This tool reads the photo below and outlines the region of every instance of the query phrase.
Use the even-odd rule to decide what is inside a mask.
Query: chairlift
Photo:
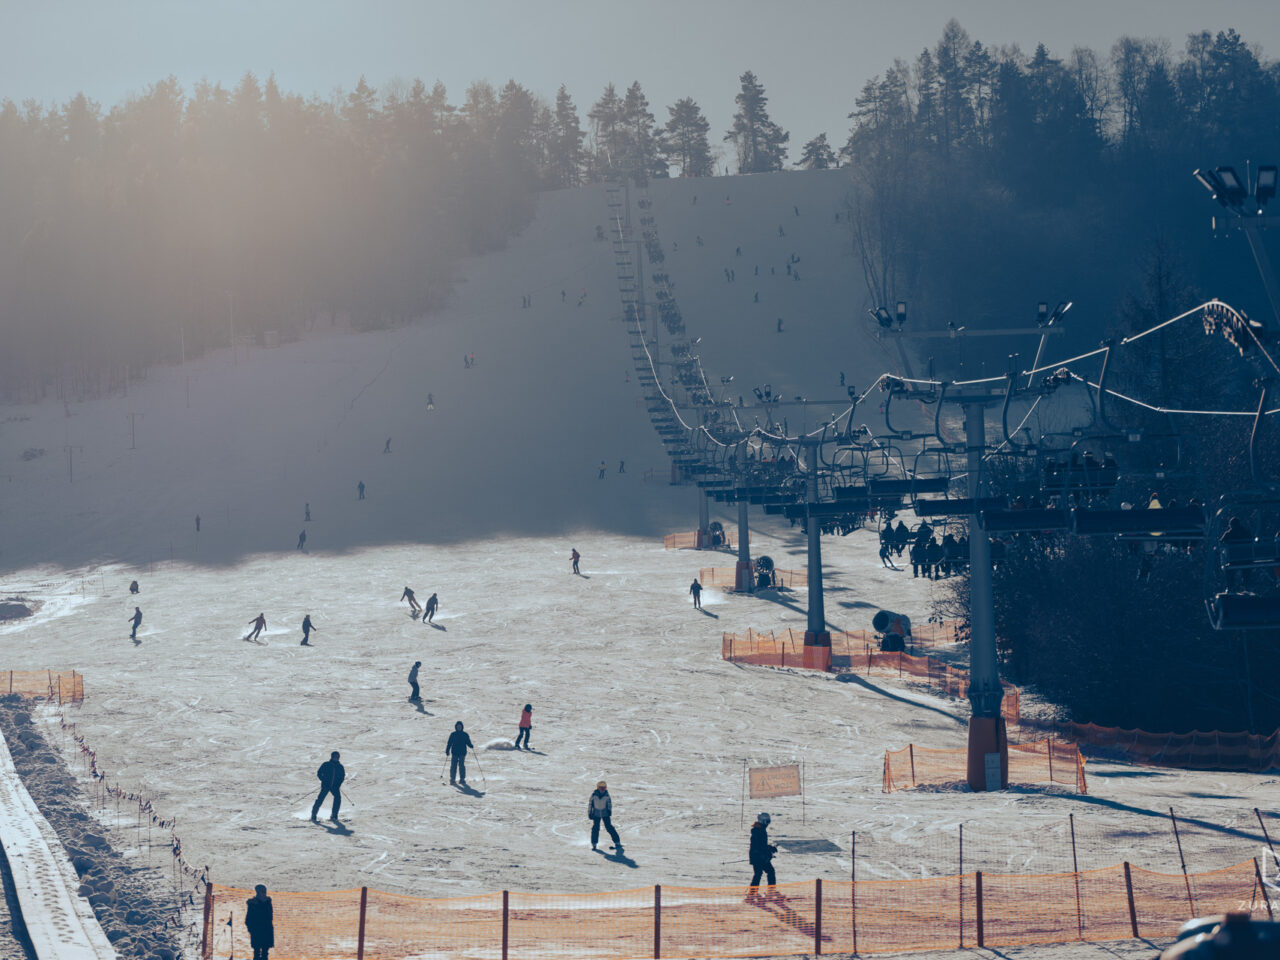
[[[1275,534],[1280,531],[1280,490],[1266,487],[1250,491],[1238,491],[1220,496],[1207,529],[1209,547],[1206,551],[1204,579],[1204,598],[1211,626],[1216,630],[1280,628],[1280,579],[1275,575],[1280,566],[1280,545]]]
[[[1204,511],[1200,506],[1157,509],[1103,510],[1079,509],[1072,512],[1072,532],[1082,536],[1107,535],[1120,536],[1127,540],[1146,539],[1183,540],[1197,540],[1205,538],[1207,525]]]

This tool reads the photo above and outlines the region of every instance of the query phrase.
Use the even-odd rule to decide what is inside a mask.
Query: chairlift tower
[[[805,518],[807,541],[807,591],[808,595],[807,626],[803,642],[803,667],[829,671],[832,661],[830,632],[826,629],[822,576],[821,543],[821,523],[810,509]],[[805,458],[806,478],[806,504],[812,506],[818,503],[818,469],[821,440],[809,440],[802,444]]]

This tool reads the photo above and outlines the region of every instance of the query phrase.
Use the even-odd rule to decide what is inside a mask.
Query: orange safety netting
[[[1280,768],[1280,730],[1264,735],[1244,732],[1194,731],[1187,733],[1162,733],[1102,726],[1087,723],[1022,720],[1021,725],[1027,729],[1051,732],[1055,735],[1095,748],[1102,754],[1112,754],[1135,762],[1188,769],[1249,771],[1258,772]]]
[[[26,671],[0,671],[0,695],[14,694],[35,698],[46,698],[60,703],[83,701],[83,676],[74,671],[56,672],[48,670]]]
[[[593,894],[498,893],[450,899],[425,899],[361,889],[323,893],[272,893],[276,960],[407,960],[412,957],[441,956],[490,960],[554,956],[588,956],[618,960],[649,957],[683,958],[929,950],[1172,936],[1187,918],[1242,909],[1265,918],[1267,907],[1257,862],[1250,860],[1228,868],[1201,874],[1161,874],[1124,864],[1074,873],[1027,876],[976,872],[932,879],[786,883],[754,893],[744,886],[714,888],[658,887]],[[202,959],[249,954],[243,913],[251,891],[212,885],[206,889]]]
[[[712,587],[729,592],[735,591],[736,581],[736,568],[702,568],[699,572],[699,579],[704,587]],[[776,568],[772,571],[773,577],[773,585],[779,588],[796,589],[806,589],[808,585],[807,572]],[[754,562],[751,567],[751,582],[755,584],[756,570]]]
[[[664,536],[664,548],[669,550],[674,549],[699,549],[699,536],[698,531],[672,533]],[[732,549],[732,542],[730,537],[726,531],[722,535],[722,542],[714,546],[708,541],[705,549]]]
[[[901,652],[882,652],[874,646],[875,634],[867,631],[831,631],[832,670],[867,676],[876,674],[925,679],[955,698],[965,697],[969,680],[968,672],[931,656],[917,656]],[[757,665],[802,667],[804,633],[789,628],[781,633],[748,631],[744,634],[722,633],[722,660]],[[1005,691],[1000,708],[1007,722],[1017,722],[1020,715],[1020,693],[1017,687],[1002,681]],[[945,636],[945,624],[936,634]]]
[[[1009,783],[1025,783],[1047,782],[1073,786],[1082,794],[1087,793],[1084,761],[1078,747],[1070,742],[1048,739],[1035,742],[1008,744]],[[968,749],[936,749],[917,747],[912,744],[899,750],[885,751],[883,789],[885,793],[922,785],[950,784],[967,781]]]

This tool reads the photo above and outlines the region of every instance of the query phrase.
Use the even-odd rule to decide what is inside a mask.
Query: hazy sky
[[[937,40],[946,21],[954,15],[973,37],[989,45],[1017,43],[1029,52],[1041,40],[1057,55],[1078,44],[1105,50],[1122,34],[1167,38],[1179,49],[1190,31],[1235,28],[1270,58],[1280,55],[1280,9],[1275,0],[955,0],[637,0],[628,4],[606,0],[264,0],[117,0],[0,0],[0,98],[61,101],[81,90],[107,107],[172,73],[188,88],[201,77],[231,85],[248,69],[263,77],[274,71],[282,88],[310,95],[350,88],[362,73],[378,88],[393,77],[442,80],[457,103],[471,80],[487,79],[497,85],[512,77],[550,101],[561,82],[567,86],[583,117],[608,80],[622,86],[639,79],[660,122],[675,99],[691,95],[705,109],[716,143],[730,124],[739,73],[751,68],[766,86],[773,119],[792,133],[792,148],[825,129],[835,145],[843,142],[854,97],[866,79]]]

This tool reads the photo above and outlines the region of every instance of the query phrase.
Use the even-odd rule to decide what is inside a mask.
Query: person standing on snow
[[[253,620],[249,622],[254,629],[243,639],[252,641],[256,640],[260,633],[265,629],[266,624],[265,615],[261,613]]]
[[[769,843],[767,830],[772,818],[768,813],[760,813],[750,832],[749,861],[754,871],[747,898],[748,903],[759,898],[758,887],[762,872],[767,878],[769,887],[773,888],[776,883],[776,874],[772,863],[772,859],[778,848]],[[769,895],[774,895],[772,888]]]
[[[416,619],[421,611],[421,607],[417,602],[415,596],[414,591],[407,586],[405,587],[400,600],[408,600],[410,606],[412,619]]]
[[[309,645],[309,633],[314,629],[309,614],[306,614],[302,623],[302,629],[304,636],[300,645]]]
[[[304,550],[307,535],[305,529],[300,532],[296,549],[299,550]]]
[[[273,906],[265,885],[259,884],[255,886],[255,896],[247,900],[244,922],[250,938],[250,943],[253,953],[253,960],[269,960],[268,952],[274,945]]]
[[[693,604],[695,609],[701,609],[701,605],[700,596],[703,588],[696,577],[695,577],[689,589],[689,593],[693,596]]]
[[[409,697],[409,702],[419,702],[421,701],[418,677],[421,661],[415,661],[408,675],[408,681],[411,686],[411,693]]]
[[[579,567],[580,554],[574,547],[571,552],[572,570],[572,574],[580,574]]]
[[[515,749],[520,749],[522,738],[525,750],[532,750],[529,742],[529,738],[531,734],[532,720],[532,705],[526,704],[524,708],[519,722],[518,733],[515,743]]]
[[[439,606],[438,596],[434,591],[428,600],[422,616],[423,622],[428,623],[432,622],[433,617]]]
[[[132,623],[132,628],[131,639],[136,641],[137,631],[142,621],[142,614],[139,607],[135,606],[135,612],[133,616],[129,618]]]
[[[455,730],[449,737],[446,747],[445,754],[452,757],[450,769],[450,784],[455,785],[459,781],[462,786],[466,786],[466,777],[465,760],[467,748],[474,749],[474,746],[468,734],[464,731],[462,722],[455,722]]]
[[[340,756],[339,751],[333,751],[329,760],[323,763],[318,769],[316,774],[321,784],[321,789],[313,805],[311,820],[317,822],[317,814],[326,795],[332,795],[332,803],[330,821],[337,824],[341,800],[340,788],[345,779],[345,769],[339,760]]]
[[[358,496],[358,500],[365,500],[365,485],[363,481],[359,481],[357,486]]]
[[[592,851],[598,850],[597,846],[601,823],[614,841],[613,848],[621,854],[623,846],[618,833],[611,823],[612,805],[606,782],[602,780],[597,783],[596,789],[589,798],[588,805],[588,816],[592,824],[591,833]]]

